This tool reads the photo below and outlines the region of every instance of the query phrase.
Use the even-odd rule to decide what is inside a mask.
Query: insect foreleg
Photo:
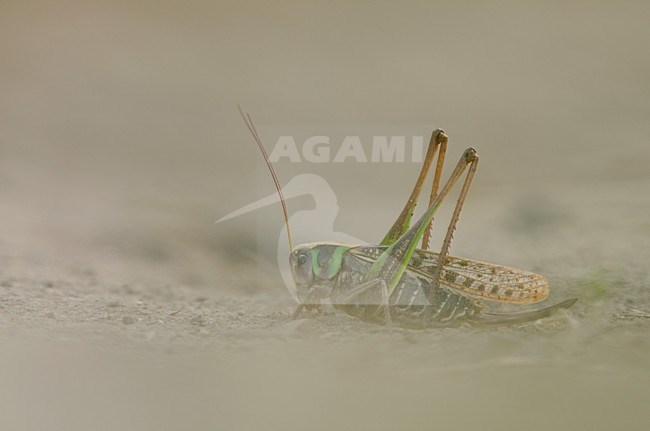
[[[385,325],[390,326],[392,323],[390,312],[388,290],[386,282],[382,279],[379,280],[381,286],[382,296],[382,303],[384,311]]]
[[[303,303],[299,303],[296,309],[292,315],[291,320],[295,320],[298,318],[304,307],[304,305]]]
[[[368,301],[358,301],[359,297],[370,292],[375,289],[379,288],[382,296],[382,307],[384,314],[385,325],[391,325],[392,321],[390,313],[388,287],[384,279],[377,278],[365,282],[355,287],[346,295],[339,298],[340,303],[343,305],[352,305],[356,304],[365,305],[373,305],[368,303]]]

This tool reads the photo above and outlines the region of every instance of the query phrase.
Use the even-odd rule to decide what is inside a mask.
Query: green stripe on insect
[[[340,270],[344,254],[352,247],[349,246],[342,245],[334,247],[332,252],[330,247],[323,248],[315,247],[311,249],[311,257],[312,271],[315,277],[322,279],[330,279],[336,276]],[[319,257],[321,257],[321,261],[319,261]],[[326,273],[322,273],[324,269]]]

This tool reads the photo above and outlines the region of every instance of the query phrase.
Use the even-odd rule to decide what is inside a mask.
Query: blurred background
[[[0,0],[0,332],[3,342],[0,421],[5,429],[253,429],[365,429],[424,428],[545,429],[648,429],[647,412],[650,297],[648,293],[650,152],[649,7],[645,2],[428,2],[20,1]],[[567,313],[527,327],[492,330],[411,331],[367,325],[340,314],[288,323],[293,303],[278,274],[275,249],[282,222],[278,206],[215,225],[214,220],[275,190],[236,108],[239,103],[262,129],[308,128],[325,132],[343,127],[444,129],[450,137],[449,159],[452,165],[468,145],[477,148],[482,160],[452,247],[452,254],[529,269],[548,276],[556,300],[578,295],[580,302]],[[405,202],[420,166],[415,163],[358,165],[352,161],[340,164],[276,164],[283,184],[300,172],[318,172],[336,192],[340,209],[334,228],[372,242],[381,239]],[[313,209],[314,201],[307,196],[290,200],[290,211]]]

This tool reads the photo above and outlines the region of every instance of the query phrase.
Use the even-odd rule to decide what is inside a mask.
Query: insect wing
[[[549,287],[545,278],[539,274],[499,265],[450,256],[448,256],[440,276],[440,283],[441,287],[453,290],[461,294],[475,298],[507,303],[520,304],[531,304],[542,300],[549,296]],[[407,269],[428,278],[433,276],[439,257],[438,253],[422,250],[415,250]],[[369,259],[376,259],[386,247],[366,247],[362,246],[349,250],[354,254]]]
[[[523,304],[534,303],[545,299],[549,294],[549,287],[545,278],[541,275],[530,272],[498,265],[449,256],[446,261],[441,274],[441,283],[471,296],[501,302]],[[436,262],[427,272],[432,274],[437,262],[437,256],[431,260]]]

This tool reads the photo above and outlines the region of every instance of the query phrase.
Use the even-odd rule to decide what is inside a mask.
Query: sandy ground
[[[1,3],[0,16],[0,254],[0,430],[342,429],[646,430],[650,424],[646,406],[650,393],[650,283],[649,115],[647,7],[632,3],[607,4],[462,6],[457,4],[289,5],[270,6],[193,2],[182,7],[168,3]],[[414,330],[369,325],[339,313],[289,321],[295,305],[277,273],[275,249],[281,225],[277,206],[215,226],[215,219],[274,191],[235,109],[238,102],[248,106],[262,126],[395,125],[431,124],[449,132],[451,159],[471,144],[479,150],[482,162],[453,245],[453,254],[529,269],[548,276],[554,301],[578,296],[576,307],[550,318],[517,328]],[[294,164],[277,165],[283,182],[298,173],[315,172],[326,178],[337,193],[340,208],[335,228],[369,240],[380,239],[401,208],[419,165]],[[292,211],[313,209],[313,201],[300,197],[289,202]]]

